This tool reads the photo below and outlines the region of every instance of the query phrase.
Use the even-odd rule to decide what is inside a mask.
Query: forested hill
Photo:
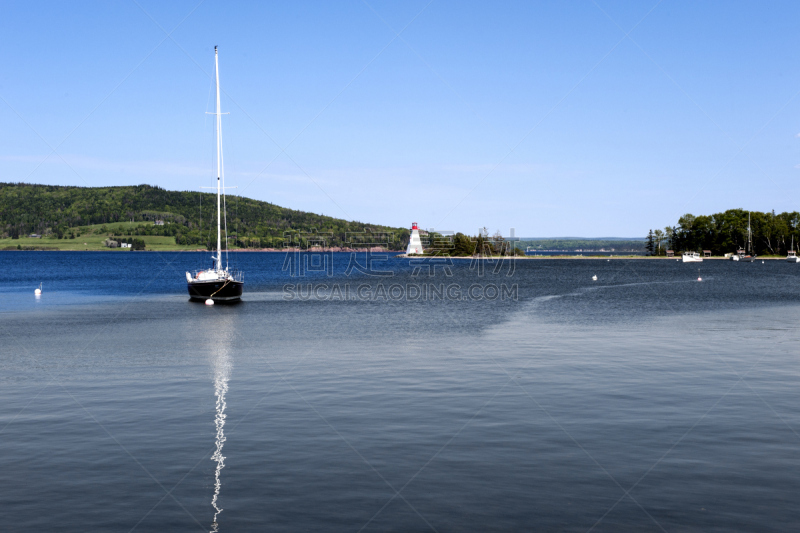
[[[177,244],[206,246],[216,238],[216,195],[212,193],[170,191],[148,185],[108,187],[83,187],[38,185],[18,183],[0,183],[0,233],[3,239],[36,233],[45,236],[63,236],[77,228],[100,224],[107,225],[110,233],[119,232],[123,221],[129,234],[174,236]],[[269,203],[243,197],[227,196],[227,221],[231,247],[282,247],[287,233],[307,234],[312,232],[331,233],[325,239],[326,246],[348,246],[347,235],[368,232],[393,234],[392,249],[402,249],[408,241],[409,230],[344,220],[285,208]],[[155,221],[163,221],[165,225],[155,225]]]

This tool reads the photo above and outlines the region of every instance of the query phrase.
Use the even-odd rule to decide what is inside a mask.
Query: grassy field
[[[0,250],[30,249],[45,249],[70,251],[75,250],[121,252],[131,252],[129,248],[109,248],[104,245],[104,241],[111,235],[115,234],[124,236],[131,223],[116,223],[101,225],[85,226],[70,228],[67,233],[74,233],[77,237],[59,239],[54,236],[50,237],[36,238],[22,237],[18,239],[0,239]],[[132,236],[144,240],[147,250],[158,251],[183,250],[196,250],[198,245],[182,246],[175,243],[175,238],[166,236],[148,236]],[[101,231],[102,227],[106,231]]]

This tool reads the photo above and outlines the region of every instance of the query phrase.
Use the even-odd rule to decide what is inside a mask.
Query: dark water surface
[[[800,314],[800,266],[778,261],[748,264],[714,261],[695,264],[653,260],[522,260],[495,273],[460,260],[448,267],[425,265],[416,273],[407,258],[372,263],[393,276],[379,277],[348,268],[349,254],[333,254],[333,271],[290,277],[283,254],[242,253],[234,260],[245,273],[245,301],[238,305],[208,307],[187,302],[184,272],[209,265],[207,253],[126,253],[0,252],[0,497],[4,531],[785,531],[800,529],[800,381],[798,349]],[[445,297],[407,299],[410,286],[444,285]],[[335,297],[333,286],[349,286],[350,301]],[[44,296],[35,300],[32,289],[44,281]]]

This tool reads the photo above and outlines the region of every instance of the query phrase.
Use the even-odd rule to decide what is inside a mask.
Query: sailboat
[[[243,272],[229,269],[227,262],[227,252],[225,266],[223,267],[221,238],[222,228],[221,195],[224,186],[221,182],[224,177],[221,144],[221,117],[218,57],[218,51],[215,45],[216,102],[216,143],[217,165],[217,238],[216,253],[212,258],[214,262],[212,268],[191,273],[187,271],[186,277],[190,299],[196,300],[206,300],[206,303],[212,303],[217,300],[224,301],[235,301],[240,300],[243,290]],[[227,230],[226,232],[226,250],[227,248]]]
[[[800,257],[797,256],[796,252],[793,248],[793,235],[792,238],[792,244],[791,248],[787,253],[786,261],[792,263],[796,263],[800,262]]]
[[[742,262],[753,262],[757,255],[753,253],[752,238],[751,224],[750,213],[748,213],[748,239],[745,253],[738,253],[738,260]]]

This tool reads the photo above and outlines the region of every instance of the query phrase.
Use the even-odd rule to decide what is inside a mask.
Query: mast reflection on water
[[[211,344],[213,350],[211,354],[214,377],[214,390],[216,399],[215,408],[215,425],[216,431],[215,442],[216,448],[211,457],[211,461],[216,461],[214,491],[211,503],[214,510],[211,533],[219,532],[217,518],[223,510],[219,505],[219,498],[221,487],[221,471],[225,465],[225,458],[222,454],[223,447],[226,440],[224,429],[226,418],[226,397],[232,364],[230,356],[230,343],[232,339],[232,332],[229,319],[220,321],[215,331],[214,339]]]

